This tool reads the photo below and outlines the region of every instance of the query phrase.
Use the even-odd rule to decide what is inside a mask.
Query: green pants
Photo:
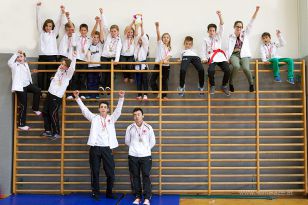
[[[272,58],[268,60],[268,61],[272,63],[271,66],[273,70],[273,73],[274,77],[280,77],[279,61],[280,62],[284,62],[288,64],[288,78],[294,78],[294,63],[293,59],[289,58]]]
[[[240,52],[236,52],[231,55],[230,60],[231,63],[233,68],[232,69],[229,84],[233,85],[233,81],[241,67],[242,67],[244,73],[250,85],[253,85],[253,79],[252,74],[250,70],[250,57],[248,57],[240,58]]]

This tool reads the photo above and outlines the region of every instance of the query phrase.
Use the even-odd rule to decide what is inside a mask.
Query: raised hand
[[[223,15],[222,14],[220,10],[219,10],[215,12],[217,13],[216,14],[219,16]]]
[[[155,26],[158,27],[159,27],[159,22],[155,22]]]
[[[103,12],[103,8],[99,8],[100,13],[102,16]]]
[[[79,92],[80,91],[77,90],[73,91],[73,94],[76,99],[80,98],[79,97]]]
[[[278,28],[276,31],[276,35],[279,37],[281,34],[281,32]]]
[[[60,7],[62,14],[65,14],[65,7],[66,6],[62,5]]]
[[[40,6],[43,4],[41,2],[36,2],[38,3],[35,5]]]
[[[121,90],[120,92],[119,90],[119,94],[120,98],[124,98],[125,94],[125,91]]]

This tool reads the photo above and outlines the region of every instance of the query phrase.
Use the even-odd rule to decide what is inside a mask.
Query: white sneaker
[[[133,203],[133,205],[139,205],[141,201],[141,199],[137,198],[136,198]]]
[[[84,100],[86,99],[86,97],[82,95],[80,98]]]
[[[68,100],[72,100],[73,98],[74,97],[70,95],[69,97],[68,95],[66,99]]]
[[[37,116],[41,116],[42,114],[42,112],[38,111],[33,111]]]
[[[27,131],[31,128],[28,126],[19,126],[18,128],[23,131]]]
[[[178,95],[182,97],[184,96],[185,86],[183,87],[179,87],[178,86],[177,91],[179,91]]]
[[[144,95],[143,98],[143,100],[148,100],[148,99],[147,95]]]
[[[98,90],[100,91],[104,91],[105,90],[101,85]]]
[[[145,199],[143,205],[150,205],[150,201],[147,199]]]

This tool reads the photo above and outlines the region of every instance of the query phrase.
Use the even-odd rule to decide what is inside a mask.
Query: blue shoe
[[[288,78],[287,82],[293,85],[295,84],[294,79],[295,78]]]
[[[280,76],[276,76],[278,77],[274,77],[274,82],[282,82]]]
[[[94,98],[99,99],[100,99],[100,96],[98,95]]]

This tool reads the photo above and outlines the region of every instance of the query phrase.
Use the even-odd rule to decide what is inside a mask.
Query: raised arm
[[[253,20],[256,18],[260,8],[260,6],[256,6],[256,9],[252,17]]]
[[[60,7],[60,14],[55,24],[54,32],[56,36],[58,35],[62,24],[62,18],[64,14],[65,16],[65,8],[62,4]]]
[[[159,26],[159,22],[155,22],[156,32],[157,37],[157,41],[160,41],[161,39],[160,31]]]
[[[223,34],[223,29],[224,21],[223,20],[221,11],[218,11],[216,12],[219,18],[219,23],[218,34],[221,39]]]
[[[251,19],[246,28],[247,35],[248,34],[249,34],[252,28],[253,23],[259,11],[260,7],[261,6],[256,6],[256,9]]]
[[[95,34],[96,30],[97,32],[97,27],[99,26],[100,22],[100,17],[96,16],[95,18],[95,22],[96,21],[91,33],[91,37],[93,38]]]
[[[86,119],[87,118],[89,121],[93,121],[92,120],[95,116],[96,115],[92,113],[83,103],[79,96],[79,91],[77,90],[76,89],[73,93],[74,96],[76,101],[78,104],[82,112],[82,113]]]
[[[286,42],[283,37],[282,38],[281,32],[278,28],[276,31],[276,34],[279,41],[279,43],[276,43],[277,47],[281,47],[285,46]]]
[[[101,8],[98,10],[100,11],[101,25],[107,37],[107,34],[109,34],[109,30],[107,21],[104,14],[103,13],[103,9]]]
[[[120,91],[119,94],[119,98],[118,103],[116,108],[111,116],[114,122],[116,122],[118,118],[119,118],[121,114],[122,108],[124,101],[124,97],[125,93],[124,91]]]
[[[42,30],[43,22],[42,24],[41,14],[41,10],[40,12],[41,8],[41,2],[38,2],[36,5],[36,22],[38,31],[41,32]]]
[[[127,25],[124,31],[124,35],[126,36],[129,30],[131,30],[135,22],[136,21],[132,21],[128,26]]]
[[[8,64],[9,67],[12,68],[17,58],[21,51],[16,52],[18,53],[13,54],[13,56],[9,59]]]
[[[68,70],[68,73],[69,75],[71,79],[75,71],[76,63],[76,53],[77,55],[76,51],[74,51],[72,56],[71,63],[71,64]]]
[[[70,17],[70,13],[69,12],[65,12],[65,15],[67,19],[68,25],[69,23],[70,28],[73,28],[74,26],[72,22]]]

